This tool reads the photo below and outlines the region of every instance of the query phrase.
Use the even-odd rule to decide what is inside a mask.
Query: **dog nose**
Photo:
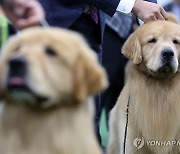
[[[174,53],[172,49],[164,49],[161,54],[162,58],[167,61],[171,60],[174,56]]]
[[[24,76],[26,72],[26,67],[27,63],[25,58],[21,57],[16,57],[9,60],[10,75],[11,76]]]

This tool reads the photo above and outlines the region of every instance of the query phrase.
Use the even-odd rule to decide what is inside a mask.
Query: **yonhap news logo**
[[[171,140],[167,141],[161,141],[163,140],[158,141],[157,139],[157,141],[153,140],[146,141],[143,137],[139,137],[134,139],[133,144],[136,149],[137,150],[138,150],[144,147],[145,146],[180,146],[180,141]]]
[[[133,144],[136,149],[137,150],[142,148],[143,146],[144,148],[145,142],[145,141],[143,137],[139,138],[135,138],[133,142]]]

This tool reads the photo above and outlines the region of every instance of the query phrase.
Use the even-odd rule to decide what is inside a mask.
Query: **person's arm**
[[[44,17],[44,13],[43,9],[38,1],[34,0],[0,0],[0,4],[1,3],[5,14],[14,26],[18,29],[20,29],[27,28],[27,27],[39,25],[39,23]]]
[[[156,0],[149,0],[145,1],[141,0],[97,0],[87,0],[90,4],[98,8],[108,14],[108,15],[113,16],[116,11],[118,11],[126,14],[131,13],[131,12],[135,14],[141,19],[145,22],[149,21],[150,20],[155,20],[159,19],[161,20],[165,20],[167,19],[167,15],[165,11],[161,5],[153,3],[151,2],[156,2]],[[150,2],[147,2],[148,1]]]

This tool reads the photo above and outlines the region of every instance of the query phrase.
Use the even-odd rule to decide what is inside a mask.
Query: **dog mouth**
[[[168,63],[164,64],[160,69],[159,67],[158,72],[163,73],[173,73],[174,72],[174,68],[171,63]]]
[[[155,71],[151,69],[148,69],[150,74],[155,77],[159,78],[163,78],[170,77],[176,73],[176,71],[175,67],[172,63],[168,62],[164,64],[160,67],[160,68]]]
[[[47,100],[48,102],[48,98],[37,94],[26,84],[26,82],[25,78],[21,77],[17,77],[16,76],[12,77],[9,77],[7,83],[7,97],[11,99],[16,102],[26,104],[32,106],[42,106]]]

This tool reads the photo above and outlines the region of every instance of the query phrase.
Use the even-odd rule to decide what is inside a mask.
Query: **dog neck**
[[[94,145],[96,143],[95,139],[95,135],[93,129],[93,111],[92,107],[93,103],[91,98],[84,102],[83,104],[69,107],[64,107],[52,110],[42,112],[34,111],[33,110],[23,106],[16,106],[11,103],[5,104],[2,114],[0,124],[0,137],[1,135],[0,144],[0,153],[8,154],[7,149],[10,149],[9,153],[19,154],[20,153],[32,154],[37,154],[41,153],[46,154],[55,154],[54,150],[59,152],[57,153],[61,153],[72,154],[70,153],[79,154],[84,153],[79,151],[79,149],[87,148],[87,146],[91,147],[92,143],[95,147],[94,151],[95,150],[100,147]],[[86,144],[87,136],[89,141],[88,145]],[[93,153],[93,149],[89,152]],[[72,144],[71,148],[68,147]],[[13,152],[17,150],[19,152]]]
[[[130,103],[130,115],[136,115],[139,117],[130,117],[130,123],[133,123],[137,127],[141,127],[144,132],[142,132],[142,135],[145,134],[148,136],[142,136],[147,139],[152,140],[152,139],[167,140],[173,139],[173,132],[177,132],[171,128],[178,128],[177,126],[180,122],[179,118],[180,114],[178,109],[180,108],[180,102],[179,104],[180,96],[180,87],[179,89],[180,81],[180,76],[178,73],[173,77],[166,80],[155,79],[151,77],[145,75],[133,68],[130,73],[128,78],[127,85],[131,99],[134,103]],[[136,125],[139,124],[139,126]],[[166,136],[163,135],[166,134]]]

